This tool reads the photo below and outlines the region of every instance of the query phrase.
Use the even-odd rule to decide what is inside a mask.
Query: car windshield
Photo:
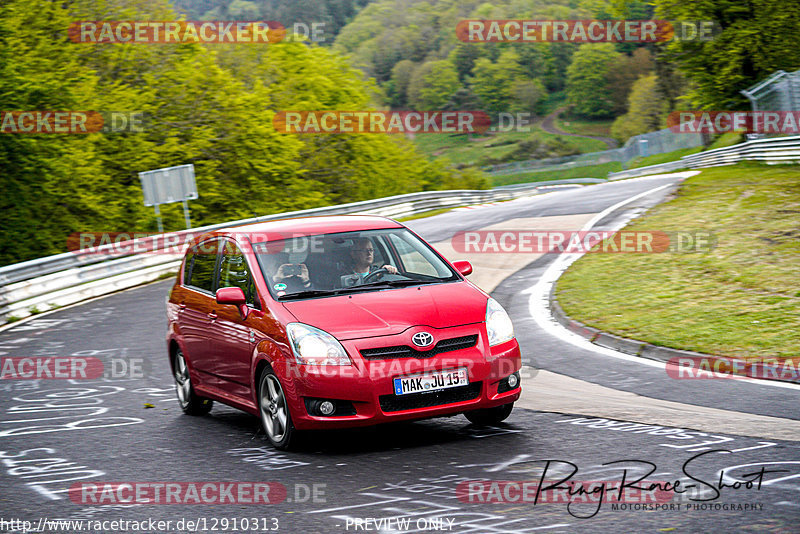
[[[304,236],[253,244],[253,249],[272,296],[279,300],[292,300],[330,296],[349,293],[406,287],[414,285],[455,281],[460,279],[448,264],[428,245],[405,228],[388,229]]]

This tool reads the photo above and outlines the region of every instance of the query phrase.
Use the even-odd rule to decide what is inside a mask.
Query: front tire
[[[259,380],[258,398],[262,424],[268,439],[274,448],[281,450],[287,450],[294,444],[297,432],[293,424],[284,392],[279,380],[271,368],[266,367],[263,371]]]
[[[514,402],[492,408],[476,410],[464,413],[465,417],[473,424],[479,426],[486,426],[498,424],[509,417],[513,409]]]
[[[173,356],[173,364],[176,392],[181,409],[188,415],[205,415],[210,411],[213,405],[213,401],[197,395],[191,383],[188,367],[183,354],[179,348]]]

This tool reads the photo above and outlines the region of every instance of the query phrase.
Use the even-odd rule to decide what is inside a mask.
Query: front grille
[[[474,347],[477,343],[478,335],[465,336],[447,339],[439,341],[432,349],[425,351],[418,350],[413,347],[404,345],[364,349],[361,349],[360,352],[364,358],[369,359],[424,358],[428,358],[440,354]]]
[[[454,388],[435,392],[417,393],[397,396],[393,394],[379,396],[380,405],[383,412],[392,412],[430,407],[471,400],[479,397],[481,392],[482,382],[474,382],[462,387]]]

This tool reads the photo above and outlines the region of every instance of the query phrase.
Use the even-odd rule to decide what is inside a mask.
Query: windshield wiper
[[[423,280],[408,279],[404,280],[393,280],[379,281],[353,286],[353,288],[377,287],[381,286],[398,287],[436,283],[444,281],[445,280]]]
[[[307,290],[294,293],[289,293],[276,298],[281,301],[298,299],[309,298],[320,296],[329,296],[339,294],[342,290],[339,289],[335,290]]]
[[[284,301],[318,297],[321,296],[332,296],[340,294],[358,292],[364,289],[368,290],[373,289],[400,287],[438,283],[447,280],[409,280],[401,280],[379,281],[354,286],[350,287],[331,290],[308,290],[287,294],[277,297],[277,300]]]

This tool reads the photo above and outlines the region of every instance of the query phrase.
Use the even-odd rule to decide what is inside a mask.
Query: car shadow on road
[[[460,416],[381,424],[376,426],[341,429],[303,431],[292,450],[297,453],[305,453],[337,455],[349,455],[405,449],[421,448],[460,442],[471,442],[478,438],[506,439],[522,432],[522,428],[510,423],[503,423],[488,427],[479,427],[468,422]],[[215,407],[208,418],[225,426],[250,433],[259,446],[270,446],[261,427],[259,418],[235,410]]]

